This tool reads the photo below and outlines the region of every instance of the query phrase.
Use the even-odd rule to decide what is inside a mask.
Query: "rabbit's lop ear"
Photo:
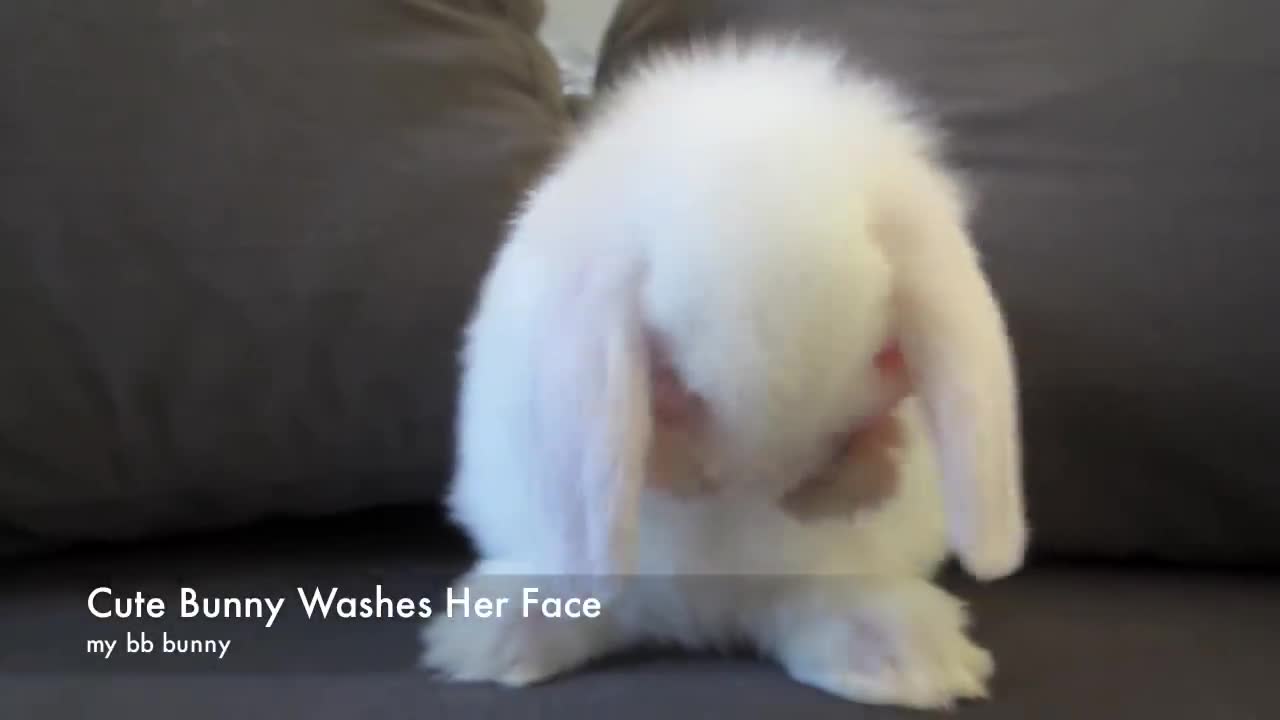
[[[1002,313],[966,230],[966,213],[958,187],[934,168],[920,167],[890,194],[885,243],[897,276],[900,339],[914,383],[923,404],[938,455],[951,545],[964,567],[978,579],[995,579],[1014,573],[1023,563],[1027,541],[1021,473],[1021,444],[1016,380],[1012,350]]]
[[[535,424],[534,477],[532,492],[550,526],[560,571],[577,575],[610,576],[625,573],[630,565],[638,508],[653,431],[650,403],[650,372],[647,345],[637,306],[637,274],[624,261],[602,253],[586,267],[571,271],[548,273],[538,304],[541,317],[530,357],[532,380],[530,421]]]

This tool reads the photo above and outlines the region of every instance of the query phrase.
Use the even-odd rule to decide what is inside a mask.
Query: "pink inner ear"
[[[894,339],[888,342],[876,355],[874,359],[874,365],[881,372],[887,374],[898,374],[906,371],[905,356],[898,341]]]
[[[690,412],[691,400],[672,369],[668,367],[654,368],[652,375],[652,394],[653,412],[655,420],[665,425],[680,423]]]
[[[891,412],[895,406],[913,392],[911,373],[904,353],[898,340],[894,338],[889,340],[873,359],[873,365],[883,384],[884,390],[880,412]]]
[[[651,398],[653,417],[656,422],[668,426],[684,424],[690,421],[700,405],[697,397],[688,391],[666,354],[656,339],[651,338],[649,343],[650,351],[650,362]]]

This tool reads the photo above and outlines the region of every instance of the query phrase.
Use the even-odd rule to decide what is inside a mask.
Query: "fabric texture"
[[[595,73],[598,63],[600,46],[606,28],[615,12],[619,0],[545,0],[545,17],[539,29],[539,38],[556,59],[562,79],[564,95],[577,98],[589,96],[593,91]]]
[[[644,718],[919,718],[921,714],[850,704],[792,682],[774,665],[750,659],[668,654],[614,658],[540,686],[517,691],[487,685],[447,684],[413,668],[420,651],[417,621],[345,620],[278,623],[269,630],[257,619],[233,620],[213,632],[193,620],[174,620],[170,635],[182,638],[230,638],[228,654],[204,672],[184,671],[180,656],[156,657],[149,672],[109,672],[127,658],[81,666],[86,638],[159,633],[149,620],[96,621],[86,616],[85,599],[91,588],[108,581],[120,595],[186,585],[209,597],[256,597],[299,581],[361,596],[379,582],[394,596],[397,589],[438,590],[465,567],[464,556],[440,552],[443,542],[422,539],[418,517],[384,513],[337,528],[330,522],[165,546],[149,542],[132,551],[98,552],[10,567],[0,599],[0,716],[27,719],[169,717],[197,720],[233,717],[384,718]],[[1086,718],[1263,720],[1275,716],[1274,675],[1280,663],[1280,579],[1259,576],[1057,567],[1036,570],[987,586],[956,582],[955,591],[970,601],[976,638],[993,652],[998,664],[991,702],[966,704],[949,716],[964,720],[1075,720]]]
[[[554,65],[535,37],[543,6],[532,0],[241,0],[211,3],[136,2],[63,4],[18,0],[0,5],[0,395],[0,555],[79,540],[124,538],[237,523],[272,514],[319,513],[437,497],[450,464],[455,362],[460,327],[483,271],[519,196],[557,143],[567,118]]]
[[[951,158],[971,183],[978,203],[975,233],[1012,328],[1022,378],[1027,480],[1035,551],[1043,555],[1146,557],[1181,562],[1280,565],[1280,472],[1266,438],[1280,425],[1280,322],[1280,288],[1270,276],[1280,262],[1280,94],[1272,91],[1280,72],[1274,36],[1280,5],[1264,0],[1147,0],[1125,3],[1092,0],[1058,3],[987,0],[959,3],[840,0],[624,0],[606,39],[598,80],[605,89],[647,54],[724,34],[811,37],[847,48],[851,61],[887,76],[917,98],[948,134]]]

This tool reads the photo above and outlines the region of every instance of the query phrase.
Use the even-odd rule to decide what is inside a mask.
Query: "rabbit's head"
[[[965,206],[956,185],[937,162],[931,138],[882,86],[847,74],[828,55],[791,50],[691,58],[649,68],[617,95],[528,198],[490,275],[472,332],[470,363],[484,365],[486,352],[511,355],[489,365],[507,368],[507,397],[470,411],[496,414],[484,427],[518,428],[529,437],[518,444],[537,504],[528,510],[553,517],[561,566],[574,572],[623,573],[628,569],[639,498],[646,484],[681,483],[680,472],[695,473],[719,492],[769,493],[781,498],[832,459],[854,432],[908,390],[921,398],[937,450],[952,546],[967,569],[980,578],[997,578],[1018,569],[1025,546],[1014,369],[1002,316],[967,234]],[[521,337],[519,343],[485,343],[486,332]]]

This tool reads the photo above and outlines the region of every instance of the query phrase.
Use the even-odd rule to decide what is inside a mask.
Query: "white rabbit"
[[[552,678],[608,653],[652,642],[705,650],[746,645],[774,659],[800,681],[856,701],[934,709],[986,695],[993,660],[968,638],[963,604],[931,582],[951,548],[971,574],[988,581],[1017,571],[1027,543],[1013,358],[1004,320],[968,237],[966,207],[958,184],[940,163],[934,134],[886,84],[847,68],[839,51],[797,43],[721,43],[655,58],[621,82],[523,205],[482,289],[463,353],[457,473],[447,502],[482,557],[453,590],[515,598],[502,617],[465,620],[439,612],[424,630],[424,664],[453,679],[523,685]],[[521,587],[537,586],[541,597],[590,589],[605,603],[599,619],[568,621],[521,613]],[[884,501],[854,513],[835,489],[856,487],[878,451],[896,466],[894,491]],[[858,442],[867,432],[897,424],[901,446]],[[898,346],[905,366],[891,362]]]

